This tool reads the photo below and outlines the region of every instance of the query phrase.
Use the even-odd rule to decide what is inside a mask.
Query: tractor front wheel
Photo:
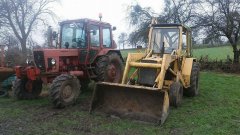
[[[183,87],[181,83],[177,82],[173,82],[170,87],[169,93],[169,97],[170,105],[176,107],[180,106],[181,102],[182,102],[183,92]]]
[[[72,105],[76,103],[77,98],[78,98],[81,91],[80,89],[81,87],[79,80],[75,77],[71,75],[67,74],[62,74],[54,79],[50,88],[50,99],[52,102],[54,106],[54,107],[59,108],[64,108],[64,107]]]
[[[14,85],[13,84],[13,89],[14,97],[16,97],[18,99],[33,99],[38,98],[42,90],[42,81],[41,79],[33,80],[34,81],[30,80],[29,81],[26,77],[26,79],[16,79]]]
[[[192,66],[191,74],[190,79],[190,87],[185,89],[184,90],[184,95],[191,97],[193,97],[197,95],[198,95],[199,91],[199,74],[200,68],[198,63],[196,62],[194,62]]]

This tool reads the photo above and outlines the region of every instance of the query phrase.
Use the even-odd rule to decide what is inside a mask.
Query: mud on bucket
[[[94,90],[90,111],[91,112],[99,112],[117,116],[121,118],[126,118],[153,123],[160,124],[164,123],[168,115],[169,105],[168,92],[155,88],[139,86],[131,85],[125,85],[121,84],[111,83],[101,82],[103,83],[97,83]]]

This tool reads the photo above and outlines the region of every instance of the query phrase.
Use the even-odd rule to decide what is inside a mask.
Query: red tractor
[[[123,69],[123,59],[119,50],[114,50],[117,46],[113,39],[112,32],[115,28],[108,23],[89,19],[80,19],[76,20],[71,20],[60,22],[60,32],[58,40],[57,49],[38,49],[33,51],[34,62],[34,66],[23,67],[19,66],[15,68],[17,79],[13,88],[15,97],[18,99],[33,99],[38,97],[41,92],[43,83],[52,83],[49,91],[49,95],[54,107],[61,108],[69,105],[74,104],[79,95],[84,88],[92,80],[99,81],[118,82],[121,80]],[[53,39],[57,37],[56,34],[52,34]]]

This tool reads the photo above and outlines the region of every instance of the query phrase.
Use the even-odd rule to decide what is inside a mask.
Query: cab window
[[[78,23],[74,22],[72,23],[64,24],[62,27],[62,35],[61,33],[62,37],[61,38],[62,48],[85,48],[86,46],[85,35],[85,31],[83,25],[83,23]]]
[[[111,47],[111,36],[110,29],[108,28],[104,28],[102,29],[103,33],[103,47],[104,47],[108,48]]]
[[[182,45],[183,50],[186,50],[187,46],[187,37],[185,33],[183,33],[182,36],[182,43],[183,47]]]
[[[100,39],[99,32],[100,34],[99,30],[99,27],[98,26],[90,25],[90,30],[89,28],[90,32],[90,42],[91,46],[99,47],[100,45],[100,40],[99,37]]]

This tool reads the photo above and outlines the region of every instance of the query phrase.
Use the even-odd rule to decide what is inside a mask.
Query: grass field
[[[194,57],[201,58],[199,57],[208,55],[208,57],[212,60],[223,60],[227,59],[227,55],[229,55],[232,60],[233,58],[233,51],[231,46],[225,46],[221,47],[208,48],[194,49],[193,52]]]
[[[170,108],[170,114],[163,126],[157,126],[149,124],[136,122],[130,120],[113,118],[101,116],[91,115],[88,112],[88,108],[90,101],[91,93],[89,92],[82,95],[79,100],[77,105],[68,108],[57,110],[59,109],[53,109],[46,96],[36,100],[24,100],[18,101],[12,98],[0,98],[0,134],[7,135],[48,134],[52,135],[79,134],[103,134],[101,135],[110,134],[144,134],[148,135],[155,134],[172,134],[176,135],[197,134],[203,135],[210,134],[225,135],[227,134],[236,135],[240,133],[240,76],[238,75],[223,74],[207,72],[202,72],[200,77],[200,95],[194,98],[185,98],[181,107],[177,108]]]
[[[229,44],[229,46],[217,47],[211,48],[207,48],[193,49],[193,56],[199,59],[202,55],[203,57],[207,55],[208,55],[209,59],[212,60],[225,60],[227,57],[228,54],[232,60],[233,56],[233,53],[232,48]],[[121,51],[123,56],[126,57],[127,57],[127,53],[130,52],[137,52],[137,50],[123,50]]]

